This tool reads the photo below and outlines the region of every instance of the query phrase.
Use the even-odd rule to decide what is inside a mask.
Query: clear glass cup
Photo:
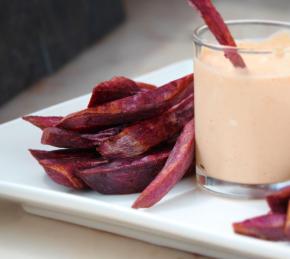
[[[290,47],[290,24],[284,22],[257,20],[237,20],[226,22],[239,47],[234,48],[218,45],[207,26],[198,27],[194,33],[195,56],[194,61],[195,84],[194,88],[195,96],[195,110],[197,183],[204,189],[227,197],[248,198],[260,198],[277,189],[289,184],[290,176]],[[223,54],[226,49],[237,51],[242,57],[246,64],[246,69],[235,68]],[[264,41],[262,45],[253,42]],[[281,47],[276,47],[278,42]],[[269,38],[273,34],[277,36]]]

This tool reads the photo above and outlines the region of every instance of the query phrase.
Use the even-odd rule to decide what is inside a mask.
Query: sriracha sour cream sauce
[[[268,54],[262,55],[242,53],[242,57],[247,65],[247,69],[236,69],[224,56],[223,52],[204,48],[195,62],[195,114],[197,165],[205,175],[218,179],[236,183],[253,184],[267,184],[285,181],[290,179],[290,32],[281,31],[264,40],[238,42],[238,47],[242,48],[269,52]]]

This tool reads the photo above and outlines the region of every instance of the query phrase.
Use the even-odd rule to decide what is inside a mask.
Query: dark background
[[[26,1],[19,0],[0,0],[0,33],[2,39],[0,46],[0,67],[1,71],[0,78],[0,105],[39,79],[55,72],[63,65],[78,54],[94,43],[103,36],[111,31],[125,19],[124,7],[121,0],[33,0]]]
[[[114,27],[101,37],[95,36],[91,43],[86,33],[108,26],[108,21],[104,23],[98,21],[98,18],[103,17],[107,19],[117,20],[121,18],[118,13],[106,14],[98,3],[106,4],[106,9],[112,10],[112,3],[121,3],[117,0],[18,0],[0,0],[0,28],[1,32],[0,49],[0,65],[2,61],[0,78],[6,78],[8,83],[0,82],[0,92],[0,99],[6,99],[11,89],[17,89],[13,98],[0,107],[0,123],[60,102],[88,93],[97,82],[108,79],[116,75],[134,77],[183,59],[192,58],[193,54],[192,30],[203,22],[198,15],[188,7],[186,0],[123,0],[124,21]],[[215,0],[216,6],[225,19],[245,19],[250,18],[269,19],[290,21],[290,0]],[[45,28],[39,31],[33,29],[24,31],[19,29],[14,31],[5,26],[2,21],[5,17],[10,19],[11,23],[21,24],[25,23],[23,18],[9,14],[9,9],[4,8],[4,4],[13,6],[17,9],[26,10],[31,3],[34,7],[39,2],[50,5],[68,5],[57,9],[68,15],[67,25],[63,29],[61,24],[65,19],[64,15],[56,16],[58,12],[51,11],[52,21],[45,17],[43,7],[41,12],[37,12],[35,19],[41,22],[35,23],[36,28],[43,28],[43,24],[52,24],[50,29]],[[50,38],[53,28],[62,43],[64,35],[73,40],[66,41],[65,47],[52,47],[57,45]],[[35,42],[16,45],[22,32],[27,36],[23,39],[36,38]],[[56,71],[48,76],[33,80],[35,74],[39,73],[44,70],[49,73]],[[28,58],[21,56],[19,49],[34,51]],[[67,58],[67,53],[74,54],[59,68],[60,57]],[[14,43],[8,43],[8,47],[2,48],[10,34],[13,39]],[[42,59],[42,68],[31,63]],[[79,46],[80,52],[76,51],[75,46]],[[89,44],[84,47],[84,39]],[[78,3],[75,10],[73,2]],[[79,26],[70,24],[79,22]],[[83,3],[83,8],[79,7]]]

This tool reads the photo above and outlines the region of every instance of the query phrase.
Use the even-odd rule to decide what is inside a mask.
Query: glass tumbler
[[[197,183],[204,189],[227,197],[248,198],[260,198],[277,189],[289,184],[290,176],[290,24],[285,22],[258,20],[237,20],[226,22],[239,47],[230,47],[219,45],[215,40],[207,26],[198,27],[194,33],[194,41],[195,49],[194,64],[195,82],[194,89],[195,99],[194,103],[195,115],[196,145]],[[245,62],[247,68],[237,68],[224,56],[225,50],[238,52]]]

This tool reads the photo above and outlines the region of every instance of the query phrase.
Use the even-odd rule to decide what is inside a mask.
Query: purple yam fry
[[[139,122],[127,127],[117,135],[103,142],[97,149],[104,157],[113,158],[120,158],[133,157],[144,153],[153,147],[179,133],[186,123],[193,118],[193,95],[190,95],[178,104],[159,116]]]
[[[99,128],[105,126],[115,125],[145,119],[159,115],[172,106],[178,103],[193,92],[193,75],[191,74],[168,83],[152,91],[141,92],[131,96],[117,100],[92,108],[88,108],[81,111],[70,114],[62,119],[60,123],[57,124],[58,127],[69,129],[76,131],[86,131]]]
[[[290,186],[288,186],[286,187],[274,192],[266,197],[267,202],[272,212],[277,213],[286,213],[287,211],[288,201],[290,198]]]
[[[191,7],[196,7],[199,11],[204,21],[207,25],[209,29],[213,34],[221,45],[224,45],[233,47],[237,46],[233,37],[230,32],[228,27],[219,13],[213,4],[211,0],[187,0]],[[228,58],[234,67],[245,68],[246,65],[243,59],[236,49],[230,49],[225,48],[224,53],[225,51],[225,57]]]
[[[157,176],[146,188],[139,196],[132,206],[134,208],[148,208],[152,206],[162,199],[173,187],[186,173],[192,164],[193,159],[194,155],[194,123],[192,119],[185,126],[166,162],[166,163],[161,171]]]
[[[96,145],[99,145],[105,141],[116,135],[121,132],[121,131],[124,127],[124,125],[121,125],[111,128],[100,131],[98,133],[92,134],[82,134],[82,137],[89,140],[93,141]]]
[[[289,241],[290,239],[290,198],[288,201],[287,215],[286,217],[285,232],[285,233]]]
[[[41,142],[43,144],[64,148],[92,148],[96,146],[96,144],[92,141],[86,138],[84,138],[78,133],[73,131],[62,129],[55,127],[44,128],[42,135]]]
[[[29,149],[29,150],[31,154],[36,160],[47,159],[68,159],[87,158],[99,158],[99,154],[93,149],[60,149],[51,151],[39,150]]]
[[[195,158],[193,158],[193,160],[191,164],[184,175],[183,178],[191,177],[195,175],[196,171],[196,167]]]
[[[140,82],[136,82],[136,83],[141,91],[149,91],[153,90],[157,88],[156,86],[151,84]]]
[[[88,108],[95,107],[99,105],[119,99],[129,96],[133,95],[140,91],[140,89],[136,83],[134,81],[124,77],[114,77],[110,80],[99,83],[97,86],[94,87],[88,106]]]
[[[49,127],[53,127],[61,121],[63,117],[59,116],[24,116],[23,119],[29,122],[35,126],[41,128],[39,129],[44,129]]]
[[[153,151],[145,155],[140,156],[133,159],[128,159],[116,160],[106,164],[97,167],[79,171],[78,176],[92,189],[104,194],[127,194],[141,192],[154,178],[162,168],[170,152],[170,149],[160,149],[162,150]]]
[[[84,182],[74,175],[74,170],[69,166],[65,164],[64,165],[60,164],[53,163],[52,164],[50,160],[39,160],[40,163],[49,177],[55,182],[66,187],[75,189],[79,189],[79,190],[88,188]]]
[[[233,228],[236,233],[257,238],[276,241],[288,239],[287,238],[284,231],[286,216],[287,215],[279,213],[270,213],[268,214],[248,219],[241,222],[235,223],[233,224]]]
[[[84,169],[86,168],[95,167],[102,164],[107,163],[107,160],[100,158],[81,157],[75,158],[69,157],[71,158],[58,158],[42,159],[38,160],[39,163],[44,169],[47,174],[52,180],[61,185],[75,189],[83,189],[87,188],[86,184],[76,175],[78,170]]]
[[[99,157],[99,155],[93,150],[62,149],[58,150],[49,151],[39,150],[29,150],[32,155],[39,163],[44,169],[49,177],[55,182],[61,185],[75,189],[85,189],[86,187],[83,181],[76,176],[75,175],[76,170],[82,168],[86,168],[107,162],[107,161]]]
[[[122,127],[118,126],[113,128],[108,129],[92,134],[82,134],[74,131],[53,127],[48,128],[44,129],[42,134],[41,143],[44,144],[62,148],[77,148],[81,149],[85,148],[86,149],[93,148],[99,145],[113,136],[117,134],[121,131]]]

